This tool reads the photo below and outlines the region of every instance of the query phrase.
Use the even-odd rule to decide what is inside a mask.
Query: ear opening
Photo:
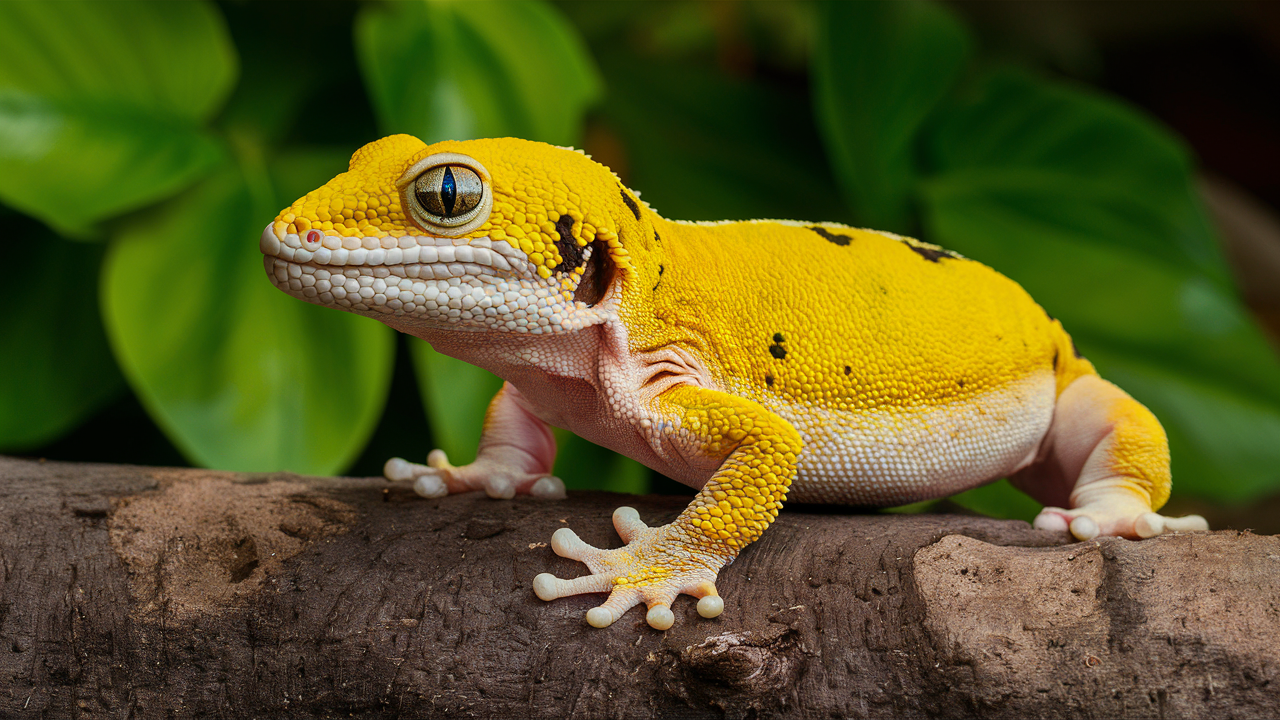
[[[614,280],[616,273],[616,266],[610,255],[608,244],[597,239],[589,245],[590,257],[586,262],[583,274],[575,290],[573,299],[592,308],[603,299]]]

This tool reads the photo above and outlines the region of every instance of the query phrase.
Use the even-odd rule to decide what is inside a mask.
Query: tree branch
[[[1061,539],[1016,522],[957,516],[860,515],[838,508],[790,507],[761,539],[720,574],[725,613],[713,621],[698,618],[691,597],[676,603],[677,626],[664,634],[650,629],[637,609],[606,630],[590,629],[582,616],[604,596],[580,596],[543,604],[530,589],[535,574],[582,575],[585,566],[554,556],[547,544],[554,529],[570,525],[590,544],[617,547],[609,516],[618,504],[634,505],[651,525],[675,518],[687,499],[574,492],[566,501],[492,501],[474,494],[427,501],[385,481],[0,460],[0,716],[88,717],[243,716],[721,717],[726,716],[1279,717],[1280,538],[1232,532],[1058,545]]]

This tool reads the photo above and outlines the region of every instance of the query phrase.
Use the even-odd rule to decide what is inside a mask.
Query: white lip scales
[[[356,238],[325,235],[316,242],[303,243],[298,235],[291,233],[279,238],[269,224],[260,237],[260,250],[265,255],[297,263],[339,267],[452,263],[474,264],[504,273],[524,273],[527,269],[527,261],[522,252],[505,241],[493,241],[488,238],[446,238],[429,236],[373,237]]]
[[[312,235],[307,243],[294,233],[279,237],[269,225],[259,239],[268,275],[281,290],[312,303],[359,312],[386,314],[413,318],[458,329],[484,328],[507,332],[537,334],[571,331],[599,321],[598,311],[570,299],[557,282],[538,277],[522,252],[505,241],[493,241],[489,238],[445,238],[426,236],[363,238]]]

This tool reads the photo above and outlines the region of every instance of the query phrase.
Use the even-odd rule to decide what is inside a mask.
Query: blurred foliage
[[[340,473],[364,450],[387,405],[397,342],[409,342],[412,369],[434,440],[459,464],[473,458],[485,407],[501,381],[372,321],[302,303],[277,292],[264,278],[256,238],[281,206],[340,171],[355,148],[386,133],[407,132],[426,140],[510,135],[587,148],[668,217],[687,219],[770,217],[842,221],[917,235],[987,263],[1023,284],[1069,331],[1100,370],[1158,413],[1170,433],[1177,492],[1236,503],[1280,490],[1280,363],[1241,304],[1192,185],[1193,161],[1179,140],[1139,111],[1086,87],[986,58],[967,27],[943,5],[926,3],[417,1],[299,6],[269,3],[0,3],[0,200],[6,207],[10,307],[0,318],[0,451],[39,448],[72,430],[130,387],[159,427],[193,464],[238,470]],[[646,468],[561,432],[557,471],[570,486],[642,491],[649,486]],[[955,501],[987,514],[1029,518],[1037,507],[1002,482],[963,494]]]

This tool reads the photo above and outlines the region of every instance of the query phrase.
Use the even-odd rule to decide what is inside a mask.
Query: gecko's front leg
[[[384,468],[385,477],[394,481],[413,481],[415,490],[419,495],[432,498],[475,490],[483,490],[492,498],[509,499],[518,494],[527,494],[542,498],[556,499],[565,497],[564,482],[551,474],[556,454],[555,440],[548,426],[527,409],[517,389],[506,382],[489,404],[475,462],[457,467],[450,464],[443,450],[435,449],[429,454],[426,466],[397,458],[388,460]]]
[[[592,574],[564,581],[545,572],[534,579],[534,591],[543,601],[587,592],[609,592],[606,602],[586,613],[589,625],[605,628],[642,601],[648,606],[647,623],[663,631],[675,622],[670,606],[681,592],[700,598],[697,611],[704,617],[718,616],[724,607],[714,584],[720,568],[732,561],[745,546],[757,539],[776,517],[796,472],[796,459],[802,444],[798,432],[785,420],[756,403],[725,393],[692,386],[680,386],[663,393],[654,404],[657,415],[673,420],[681,447],[710,458],[724,460],[682,515],[666,526],[649,528],[632,508],[621,508],[614,512],[614,526],[627,545],[617,549],[598,549],[582,541],[573,531],[563,527],[552,536],[552,548],[557,554],[586,563]]]

